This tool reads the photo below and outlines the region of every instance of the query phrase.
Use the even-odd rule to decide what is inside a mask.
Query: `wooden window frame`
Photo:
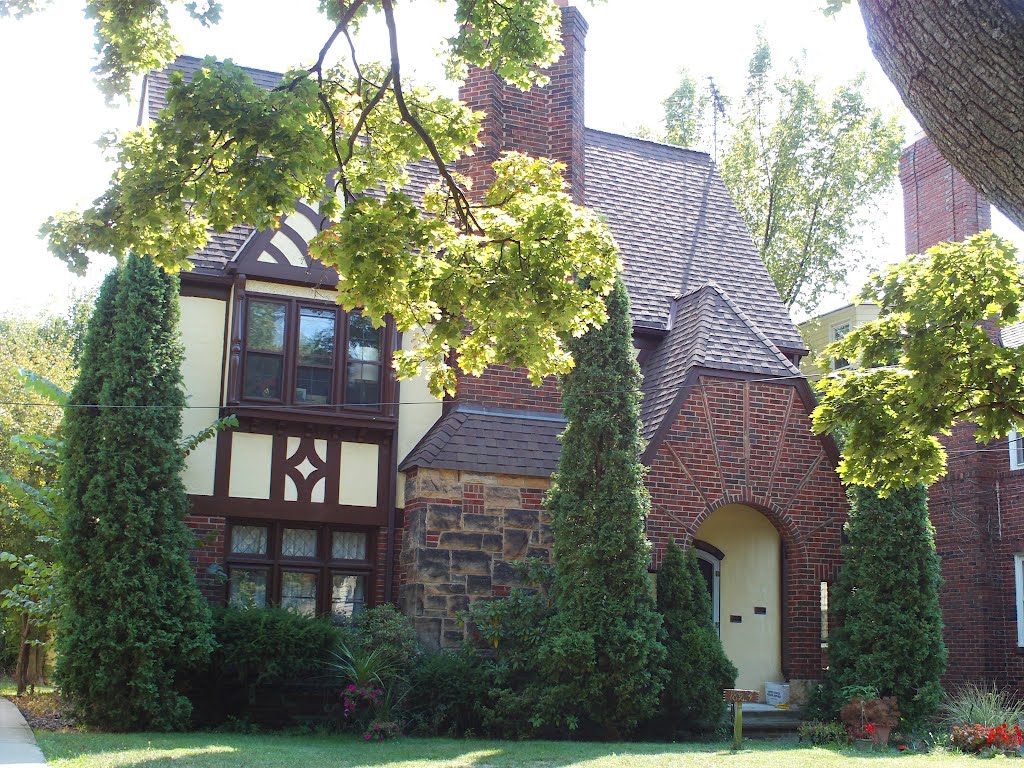
[[[317,577],[316,615],[331,616],[332,602],[331,585],[333,575],[365,576],[364,608],[373,607],[377,571],[376,554],[378,529],[369,527],[344,525],[335,523],[316,523],[292,521],[274,521],[246,518],[230,518],[227,523],[225,546],[225,568],[230,580],[231,568],[264,569],[268,570],[267,587],[267,606],[279,606],[282,598],[282,572],[287,571],[315,573]],[[282,555],[283,532],[286,527],[317,530],[317,558],[286,557]],[[255,526],[267,529],[267,554],[263,556],[232,552],[232,534],[235,526]],[[332,535],[334,531],[362,533],[366,535],[366,560],[332,560]],[[224,593],[225,604],[230,604],[230,582],[227,582]]]
[[[342,413],[389,414],[393,412],[394,386],[392,379],[387,375],[395,348],[395,334],[393,321],[389,317],[380,331],[381,337],[380,360],[375,364],[379,367],[378,400],[376,404],[346,403],[349,363],[370,364],[349,357],[349,319],[352,314],[333,302],[250,292],[241,299],[239,309],[235,314],[235,337],[240,340],[240,352],[236,364],[240,370],[229,379],[233,384],[228,405],[278,406],[285,410],[307,411],[321,414]],[[253,301],[285,305],[283,369],[280,399],[257,397],[245,393],[246,370],[249,358],[248,319],[250,306]],[[300,313],[303,308],[334,311],[335,315],[334,358],[332,373],[331,396],[327,404],[312,403],[295,400],[295,393],[298,371],[298,356]],[[260,354],[261,350],[253,348],[254,353]]]

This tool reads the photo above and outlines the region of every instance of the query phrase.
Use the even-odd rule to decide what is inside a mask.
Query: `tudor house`
[[[504,595],[517,583],[511,561],[550,552],[551,532],[541,503],[559,454],[558,435],[565,427],[555,380],[534,388],[523,372],[496,365],[479,378],[461,376],[456,397],[433,399],[422,379],[396,382],[389,358],[405,341],[390,326],[375,331],[354,308],[340,308],[333,298],[337,275],[307,257],[307,243],[326,223],[313,205],[301,203],[271,232],[242,227],[214,236],[182,277],[181,314],[188,396],[185,430],[203,428],[217,412],[238,414],[239,425],[191,454],[185,476],[193,507],[188,523],[201,535],[195,556],[200,585],[211,600],[241,604],[274,604],[343,619],[364,606],[393,600],[411,617],[426,644],[452,647],[464,639],[455,614],[474,600]],[[585,128],[583,119],[584,47],[587,25],[577,8],[562,7],[564,56],[550,71],[550,85],[522,94],[486,70],[473,71],[460,91],[465,102],[485,112],[481,150],[459,168],[481,185],[498,153],[509,148],[561,159],[575,199],[604,214],[621,249],[644,382],[643,423],[652,507],[647,524],[656,571],[669,535],[697,547],[725,649],[739,669],[739,687],[763,689],[765,681],[806,681],[821,677],[826,626],[822,599],[837,569],[846,498],[835,474],[835,446],[810,432],[811,392],[798,367],[805,349],[708,154]],[[158,120],[171,70],[191,76],[200,60],[184,57],[145,80],[142,116]],[[256,82],[272,88],[279,75],[249,69]]]

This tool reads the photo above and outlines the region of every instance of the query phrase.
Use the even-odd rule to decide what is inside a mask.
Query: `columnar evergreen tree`
[[[942,636],[942,619],[938,592],[941,582],[939,558],[935,550],[934,531],[928,516],[926,487],[920,486],[895,491],[884,499],[871,489],[859,486],[850,490],[851,510],[846,527],[849,543],[844,549],[844,562],[830,596],[833,628],[828,639],[830,667],[826,676],[826,690],[834,707],[842,703],[840,692],[845,685],[874,686],[882,696],[895,696],[901,715],[912,725],[935,713],[942,693],[939,681],[946,668],[947,653]]]
[[[187,725],[191,704],[175,689],[180,674],[204,661],[212,648],[209,610],[196,585],[187,554],[192,539],[183,521],[188,502],[182,482],[181,411],[185,403],[180,371],[181,351],[177,336],[177,280],[145,258],[130,256],[104,282],[88,332],[79,377],[66,417],[64,482],[66,507],[58,553],[63,567],[61,590],[64,603],[58,631],[58,680],[84,723],[107,729],[169,729]]]
[[[737,671],[726,655],[714,624],[710,595],[699,569],[695,549],[691,547],[684,552],[674,541],[670,539],[657,578],[657,607],[662,616],[667,656],[665,666],[668,674],[657,724],[660,731],[666,735],[704,734],[713,731],[724,719],[726,706],[721,691],[734,687]]]
[[[606,301],[609,318],[605,325],[570,342],[576,368],[562,379],[563,408],[569,423],[564,434],[558,472],[545,504],[552,514],[554,578],[552,590],[557,609],[540,652],[541,671],[549,685],[546,695],[562,714],[568,713],[565,725],[612,738],[628,732],[655,712],[662,683],[660,668],[665,649],[657,640],[660,624],[648,578],[649,546],[645,538],[644,520],[650,506],[640,459],[640,372],[634,357],[628,295],[619,280]]]

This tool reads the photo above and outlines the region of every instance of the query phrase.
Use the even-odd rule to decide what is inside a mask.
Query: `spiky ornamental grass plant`
[[[939,558],[935,550],[934,531],[928,516],[926,487],[921,486],[895,491],[883,499],[872,489],[855,485],[850,491],[851,511],[846,527],[849,543],[844,549],[842,567],[830,595],[833,628],[829,637],[829,667],[824,687],[834,709],[842,704],[840,691],[847,686],[873,686],[881,696],[895,696],[904,721],[913,726],[935,714],[943,694],[939,681],[946,668],[947,653],[942,636],[943,625],[938,591],[941,583]]]
[[[648,580],[649,549],[643,525],[650,506],[640,456],[640,372],[634,356],[628,296],[620,280],[607,299],[609,318],[605,325],[571,342],[576,368],[562,379],[563,409],[569,423],[564,434],[558,471],[545,503],[552,516],[554,579],[552,590],[557,610],[540,651],[540,667],[548,685],[545,697],[570,728],[608,738],[625,735],[654,713],[662,686],[661,666],[665,651],[657,638],[661,623]]]
[[[698,566],[695,549],[691,546],[685,552],[670,539],[657,578],[657,607],[663,618],[667,656],[665,667],[669,674],[656,724],[659,735],[667,737],[706,734],[712,732],[722,723],[726,710],[722,690],[734,687],[737,671],[726,655],[714,624],[710,596]]]
[[[87,336],[79,380],[72,393],[71,405],[65,418],[65,513],[58,555],[62,564],[62,597],[64,605],[58,632],[58,681],[79,717],[87,725],[111,730],[172,729],[188,725],[191,706],[176,687],[182,674],[205,661],[212,647],[209,610],[198,590],[187,554],[192,538],[183,521],[188,504],[181,478],[181,411],[185,404],[180,370],[182,353],[177,337],[177,281],[148,259],[130,256],[103,283]]]

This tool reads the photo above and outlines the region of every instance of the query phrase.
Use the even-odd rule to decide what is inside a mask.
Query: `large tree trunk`
[[[946,158],[987,198],[1020,227],[1024,228],[1024,0],[859,0],[873,53],[912,113]]]

